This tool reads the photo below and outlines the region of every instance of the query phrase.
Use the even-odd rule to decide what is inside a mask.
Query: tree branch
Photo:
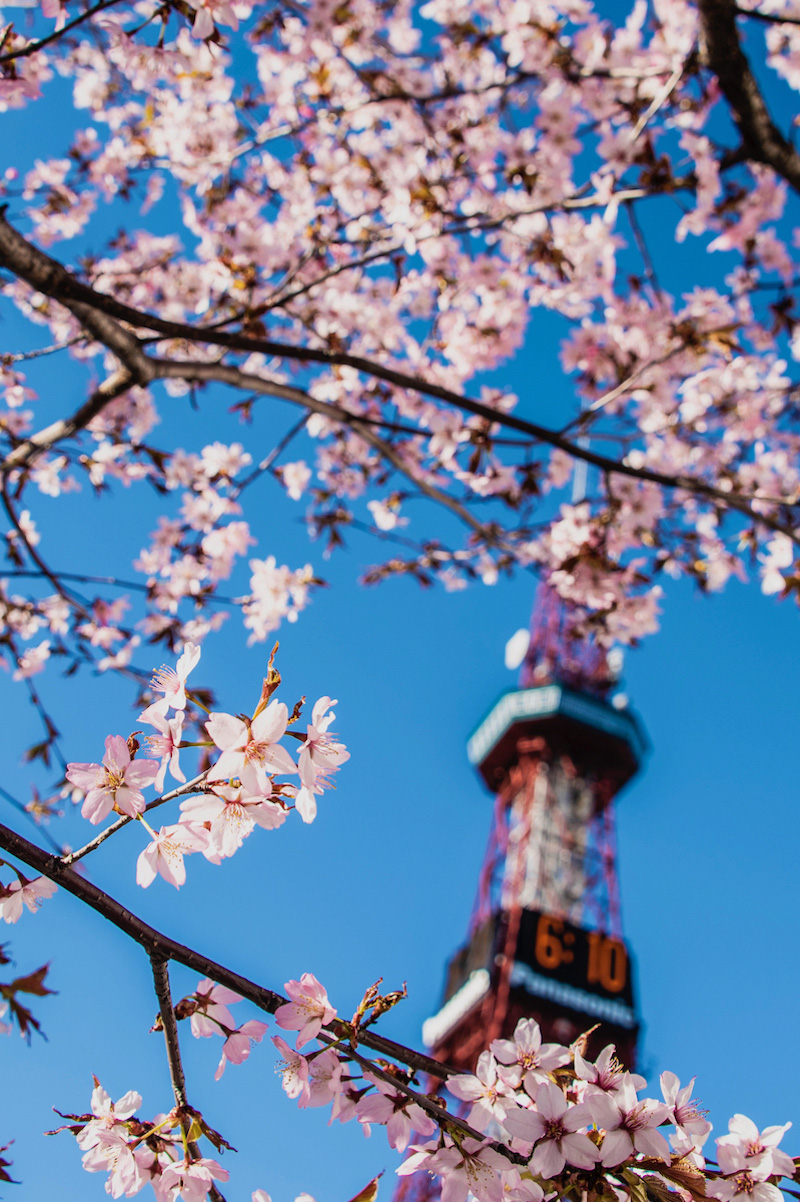
[[[59,40],[73,29],[103,10],[115,6],[121,0],[99,0],[101,1],[61,28],[42,38],[29,43],[20,49],[0,55],[0,64],[22,58],[29,57],[51,43]]]
[[[65,867],[59,858],[45,851],[6,826],[0,824],[0,847],[87,905],[141,946],[151,958],[155,956],[175,961],[235,991],[264,1011],[272,1014],[289,1000],[275,992],[258,984],[196,951],[179,943],[147,924],[109,895],[71,869]],[[397,1060],[416,1070],[442,1078],[461,1072],[371,1031],[364,1031],[359,1034],[359,1042],[380,1054]],[[334,1019],[332,1037],[340,1038],[342,1030],[349,1032],[350,1024]]]
[[[117,831],[135,820],[127,815],[123,815],[97,836],[78,850],[61,856],[60,861],[65,867],[69,867],[93,851]],[[197,786],[205,780],[208,772],[204,772],[178,788],[172,790],[155,799],[146,806],[144,812],[146,813],[182,795],[199,792]]]
[[[276,383],[266,384],[261,378],[221,364],[198,364],[192,361],[158,360],[144,356],[139,341],[117,324],[119,320],[193,342],[204,342],[250,353],[257,352],[300,362],[349,366],[362,373],[425,396],[433,397],[491,423],[520,432],[607,472],[654,483],[670,490],[680,489],[743,513],[749,518],[800,543],[800,536],[793,528],[752,509],[750,502],[764,499],[737,496],[693,477],[668,475],[644,467],[636,468],[579,446],[552,429],[494,409],[478,401],[423,379],[348,353],[324,351],[166,321],[151,314],[138,311],[79,282],[63,266],[28,243],[8,223],[0,207],[0,263],[73,311],[91,332],[149,382],[154,378],[223,379],[230,372],[229,383],[296,401],[304,392]],[[336,420],[357,421],[359,417],[340,410]],[[36,442],[49,433],[45,430],[29,441]],[[721,4],[725,0],[702,0],[707,4]],[[7,469],[8,459],[0,465],[0,472]],[[110,339],[105,343],[103,328]],[[106,324],[106,317],[117,319]]]
[[[796,191],[800,192],[800,156],[774,123],[760,89],[741,46],[736,25],[737,7],[734,0],[698,0],[698,7],[709,65],[718,78],[720,86],[731,108],[742,138],[743,148],[749,158],[770,167],[785,179]]]
[[[181,1060],[177,1022],[172,1003],[168,969],[168,959],[159,955],[150,956],[155,991],[158,999],[171,1081],[177,1108],[179,1112],[186,1147],[193,1158],[200,1159],[202,1154],[196,1142],[189,1140],[188,1136],[191,1123],[189,1106],[186,1094],[185,1076]],[[224,1197],[212,1183],[209,1193],[212,1202],[225,1202]]]

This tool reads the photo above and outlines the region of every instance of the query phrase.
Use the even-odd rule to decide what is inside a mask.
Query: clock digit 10
[[[597,931],[578,931],[580,942],[587,942],[586,985],[598,985],[607,992],[618,993],[625,988],[627,977],[627,952],[622,943]],[[564,932],[564,921],[548,915],[540,915],[537,926],[535,948],[535,960],[545,970],[554,971],[573,962],[574,952],[565,947],[565,943],[574,944],[576,936],[571,932]]]

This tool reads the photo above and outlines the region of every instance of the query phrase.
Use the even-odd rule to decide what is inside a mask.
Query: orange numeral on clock
[[[538,920],[535,950],[535,956],[538,963],[543,969],[556,969],[561,965],[563,957],[563,949],[558,935],[563,929],[563,921],[542,914]]]
[[[615,993],[623,989],[627,978],[627,955],[625,947],[620,941],[608,938],[598,932],[590,932],[587,937],[589,945],[587,980],[589,984],[599,983],[607,991]]]

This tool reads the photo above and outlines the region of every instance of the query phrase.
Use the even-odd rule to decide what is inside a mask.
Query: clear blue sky
[[[408,980],[410,999],[384,1022],[385,1033],[418,1046],[422,1021],[438,1007],[444,960],[463,938],[489,823],[491,801],[465,760],[465,739],[499,692],[515,680],[502,664],[503,644],[528,617],[534,586],[530,577],[450,595],[398,581],[371,591],[354,584],[359,572],[378,558],[374,545],[354,534],[349,552],[326,562],[295,520],[303,511],[266,485],[254,523],[260,553],[297,565],[309,560],[333,584],[280,639],[286,701],[330,692],[339,697],[336,726],[353,754],[311,828],[291,821],[278,833],[259,832],[221,869],[190,860],[188,885],[179,895],[160,881],[144,893],[132,881],[141,833],[130,829],[91,860],[91,878],[149,921],[273,988],[307,970],[316,973],[343,1014],[350,1015],[365,987],[381,975],[389,988]],[[796,609],[736,583],[723,596],[702,599],[688,585],[667,583],[662,632],[626,660],[626,688],[653,741],[650,759],[619,802],[620,871],[625,933],[637,957],[645,1071],[654,1085],[662,1068],[698,1078],[697,1091],[720,1135],[730,1114],[741,1110],[763,1125],[797,1118],[798,879],[797,675],[800,622]],[[49,1109],[86,1109],[94,1071],[115,1098],[131,1087],[144,1093],[146,1114],[169,1107],[170,1093],[160,1036],[147,1034],[156,1009],[145,956],[64,894],[7,931],[22,971],[50,959],[57,998],[36,1003],[49,1039],[26,1046],[14,1036],[0,1043],[0,1143],[14,1137],[15,1172],[25,1184],[4,1190],[4,1197],[82,1202],[105,1196],[101,1177],[87,1178],[69,1135],[46,1141],[37,1134],[58,1122]],[[386,1167],[385,1198],[397,1159],[379,1130],[366,1142],[355,1126],[327,1128],[327,1112],[300,1112],[283,1095],[269,1042],[214,1083],[220,1041],[194,1041],[183,1033],[191,1100],[240,1151],[223,1159],[233,1175],[229,1199],[245,1199],[259,1185],[281,1202],[307,1190],[321,1202],[345,1202],[375,1173]],[[123,492],[107,506],[88,496],[41,505],[42,549],[63,567],[99,568],[93,548],[103,541],[119,571],[137,552],[157,510],[149,502],[141,525],[125,515],[132,495]],[[40,679],[62,725],[71,759],[97,759],[104,734],[133,727],[124,687],[103,678],[64,684],[52,673]],[[224,635],[208,642],[198,678],[214,687],[223,707],[247,710],[258,693],[266,649],[248,648],[234,618]],[[552,327],[536,322],[525,356],[505,378],[521,390],[522,412],[537,416],[569,401],[570,390],[541,356]],[[13,757],[36,732],[35,718],[8,682],[0,697],[6,788],[25,795],[27,777]],[[182,423],[185,446],[248,434],[224,414],[225,399],[207,404],[193,428],[185,401],[165,405],[163,441]],[[3,119],[20,165],[59,147],[59,131],[36,124],[36,111]],[[44,366],[37,377],[44,419],[80,400],[81,376]],[[281,416],[258,427],[258,455],[291,416]],[[695,247],[680,252],[698,275],[715,273]],[[15,346],[17,323],[7,306],[0,343]],[[176,969],[175,993],[192,991],[197,978]],[[73,819],[60,837],[83,842],[85,824]],[[522,392],[534,364],[540,395]],[[790,1132],[787,1151],[800,1151]]]

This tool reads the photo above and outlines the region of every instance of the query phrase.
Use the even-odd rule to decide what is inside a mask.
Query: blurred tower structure
[[[634,1066],[638,1028],[631,957],[622,937],[617,873],[613,798],[637,771],[646,748],[644,732],[626,706],[609,700],[617,682],[607,654],[577,634],[569,610],[544,583],[539,588],[518,688],[502,695],[468,741],[468,756],[493,796],[493,819],[467,939],[448,964],[442,1008],[424,1026],[423,1037],[435,1059],[471,1072],[479,1054],[493,1039],[511,1036],[520,1017],[535,1017],[546,1040],[569,1044],[583,1031],[600,1024],[588,1047],[590,1056],[612,1042],[626,1067]]]

